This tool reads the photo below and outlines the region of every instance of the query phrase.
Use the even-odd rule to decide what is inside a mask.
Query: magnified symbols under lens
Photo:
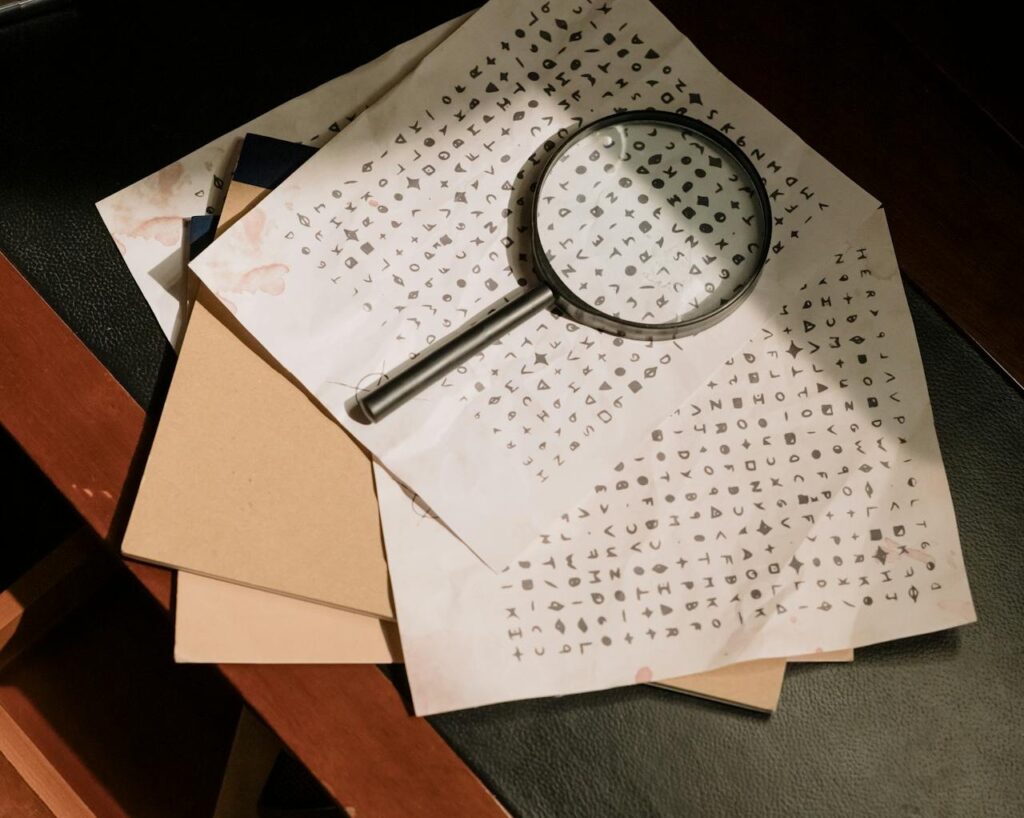
[[[356,396],[365,418],[374,423],[538,311],[555,305],[576,322],[626,338],[645,341],[672,339],[702,331],[727,317],[752,290],[766,260],[771,234],[771,212],[767,191],[751,160],[733,142],[705,123],[668,112],[638,111],[604,117],[579,130],[552,155],[538,180],[531,213],[534,265],[540,281],[476,323],[467,326],[423,352],[412,363],[372,389]]]

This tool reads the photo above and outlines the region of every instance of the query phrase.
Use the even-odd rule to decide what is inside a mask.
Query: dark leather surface
[[[852,665],[790,666],[779,711],[771,719],[653,689],[639,688],[490,707],[436,718],[432,721],[515,812],[524,816],[691,815],[699,816],[820,815],[1007,816],[1024,814],[1024,563],[1021,554],[1024,508],[1024,398],[953,328],[912,290],[910,297],[979,622],[968,627],[859,650]]]
[[[941,633],[862,650],[853,665],[796,666],[788,675],[780,712],[771,719],[645,687],[505,705],[437,717],[433,723],[517,816],[695,815],[1024,815],[1024,563],[1021,552],[1024,514],[1024,399],[958,331],[912,290],[910,295],[980,623],[953,633]],[[297,13],[293,3],[270,16],[254,17],[220,5],[183,2],[148,8],[143,22],[139,4],[89,5],[0,32],[0,246],[138,400],[149,407],[158,400],[168,369],[168,348],[92,207],[94,202],[241,122],[465,9],[470,4],[435,4],[401,15],[380,6],[326,4]]]

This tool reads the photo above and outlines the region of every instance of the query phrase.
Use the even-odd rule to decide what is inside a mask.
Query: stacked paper
[[[195,214],[185,199],[204,172],[226,178],[225,164],[246,130],[323,146],[192,262],[205,287],[189,323],[181,360],[125,541],[125,552],[217,579],[182,576],[178,623],[179,659],[252,660],[239,645],[287,620],[315,638],[316,651],[278,650],[279,661],[378,661],[398,655],[394,635],[372,618],[396,615],[417,713],[671,679],[749,661],[773,659],[779,681],[784,657],[839,651],[971,622],[974,615],[917,347],[883,213],[874,201],[721,75],[647,2],[592,4],[491,2],[470,18],[433,31],[304,99],[304,134],[272,124],[299,121],[286,106],[101,203],[100,210],[170,336],[177,332],[185,287],[182,219]],[[545,311],[377,425],[355,424],[345,408],[368,378],[387,372],[531,276],[528,237],[516,215],[537,149],[612,111],[643,108],[678,111],[718,128],[751,156],[770,193],[775,241],[755,294],[726,320],[700,335],[669,342],[624,341]],[[366,452],[372,454],[380,523],[378,530]],[[191,463],[212,482],[184,481]],[[389,87],[387,93],[344,128],[345,122]]]

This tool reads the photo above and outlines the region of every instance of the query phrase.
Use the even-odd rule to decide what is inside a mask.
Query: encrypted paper
[[[483,7],[397,85],[193,262],[192,268],[246,326],[386,467],[414,490],[477,555],[500,571],[580,497],[595,472],[620,459],[684,401],[765,317],[766,306],[804,276],[815,258],[835,248],[878,204],[715,70],[655,8],[646,2],[523,3],[497,0]],[[730,319],[692,338],[654,343],[623,341],[543,311],[374,427],[351,421],[345,405],[366,386],[532,278],[528,226],[521,222],[528,187],[544,157],[583,123],[618,110],[648,107],[682,112],[712,124],[744,148],[766,180],[772,203],[774,231],[769,261],[756,291]],[[721,260],[709,257],[700,262],[713,269]]]
[[[486,568],[412,495],[377,466],[378,494],[401,635],[416,712],[424,714],[523,698],[585,691],[661,679],[746,660],[857,647],[965,624],[975,619],[915,336],[883,213],[879,211],[772,307],[746,345],[722,365],[679,409],[621,458],[588,478],[588,495],[497,575]]]

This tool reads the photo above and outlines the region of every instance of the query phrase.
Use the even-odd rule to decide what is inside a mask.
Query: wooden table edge
[[[425,720],[411,716],[396,689],[377,667],[356,665],[218,665],[220,672],[342,806],[358,815],[403,816],[508,815],[493,795]],[[122,518],[133,498],[141,463],[152,436],[145,413],[12,264],[0,252],[0,288],[5,308],[0,314],[0,421],[98,535],[117,546]],[[125,559],[125,565],[168,613],[172,598],[172,571]]]

